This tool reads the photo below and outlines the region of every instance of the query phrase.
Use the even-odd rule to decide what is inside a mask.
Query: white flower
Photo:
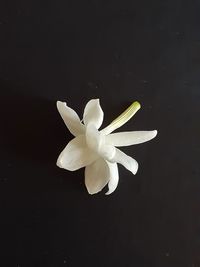
[[[148,141],[152,139],[157,135],[157,131],[139,131],[111,133],[127,122],[140,108],[140,104],[135,102],[107,127],[99,131],[100,126],[102,125],[104,114],[99,103],[99,99],[92,99],[87,104],[84,110],[83,119],[84,125],[81,121],[77,113],[63,102],[57,101],[57,108],[64,122],[69,130],[75,137],[67,145],[58,157],[57,166],[72,171],[85,167],[85,184],[87,189],[90,194],[94,194],[99,192],[108,184],[109,191],[105,194],[111,194],[117,187],[119,178],[117,162],[121,164],[135,175],[139,167],[136,160],[122,152],[117,147],[134,145]]]

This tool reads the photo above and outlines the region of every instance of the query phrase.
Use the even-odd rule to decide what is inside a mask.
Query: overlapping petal
[[[57,108],[64,122],[69,130],[74,136],[78,136],[79,135],[84,134],[85,128],[86,127],[82,124],[78,115],[74,110],[67,106],[67,105],[65,102],[57,101]]]
[[[95,161],[98,157],[98,155],[89,149],[87,145],[86,144],[85,136],[84,135],[80,135],[71,140],[61,153],[58,158],[57,162],[57,166],[68,170],[73,171],[77,170],[90,164]]]
[[[108,165],[106,162],[103,158],[100,158],[98,159],[90,165],[86,166],[85,171],[85,184],[89,194],[93,194],[97,193],[103,189],[108,182],[110,173]]]
[[[99,156],[100,156],[105,159],[108,160],[112,159],[115,153],[115,148],[113,145],[107,144],[105,142],[105,137],[102,133],[97,130],[95,126],[91,123],[89,123],[86,127],[86,141],[89,148],[93,151],[99,154]]]
[[[136,174],[138,169],[138,165],[137,161],[120,150],[116,148],[115,156],[113,157],[112,162],[116,162],[121,164],[127,169],[133,173],[134,175]]]
[[[62,168],[72,171],[85,167],[85,184],[87,189],[90,194],[94,194],[100,192],[108,183],[108,190],[107,195],[111,194],[116,189],[119,180],[118,163],[123,165],[123,166],[134,174],[136,174],[138,167],[137,161],[120,150],[117,147],[134,145],[149,141],[157,135],[157,131],[135,131],[129,132],[111,133],[124,124],[140,109],[140,105],[137,101],[132,103],[132,105],[113,121],[107,127],[100,131],[98,131],[103,121],[104,114],[99,103],[99,99],[92,99],[87,104],[84,110],[83,119],[84,124],[82,124],[79,117],[75,111],[66,105],[66,103],[58,101],[57,106],[59,112],[66,125],[75,138],[71,140],[59,156],[57,161],[57,165]]]
[[[109,189],[107,193],[105,194],[108,195],[114,192],[117,187],[119,179],[119,175],[117,163],[111,163],[107,161],[107,162],[109,169],[109,176],[108,189]]]
[[[105,144],[102,146],[101,147],[101,151],[100,149],[99,155],[104,158],[108,161],[112,161],[113,158],[115,154],[116,150],[116,149],[113,145]]]
[[[110,134],[106,136],[106,142],[112,145],[117,147],[134,145],[142,143],[149,141],[154,138],[155,138],[157,134],[157,130],[152,130],[154,131],[140,131],[122,132]]]
[[[97,129],[99,129],[102,124],[103,120],[104,114],[99,102],[99,99],[91,99],[86,105],[85,110],[84,108],[83,120],[85,125],[87,125],[89,123],[93,124],[96,128]]]
[[[94,151],[98,152],[105,141],[105,137],[100,133],[94,125],[95,124],[89,123],[86,127],[86,140],[88,147],[89,147]]]

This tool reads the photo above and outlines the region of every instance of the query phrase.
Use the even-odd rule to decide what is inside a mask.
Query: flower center
[[[89,123],[86,127],[86,141],[89,148],[93,151],[97,153],[101,150],[101,146],[105,143],[105,136],[97,130],[95,126],[93,124]]]
[[[101,157],[107,160],[111,160],[113,157],[115,153],[115,147],[111,145],[105,143],[105,135],[97,130],[95,126],[92,124],[88,124],[86,127],[86,142],[87,144],[90,149]]]

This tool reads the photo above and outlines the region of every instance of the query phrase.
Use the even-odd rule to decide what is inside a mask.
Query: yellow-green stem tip
[[[134,101],[132,104],[132,106],[133,106],[138,109],[142,108],[141,107],[141,105],[138,101]]]

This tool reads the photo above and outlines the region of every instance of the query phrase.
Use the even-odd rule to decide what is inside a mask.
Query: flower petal
[[[110,134],[106,136],[106,141],[107,143],[118,147],[123,146],[128,146],[143,143],[148,141],[154,138],[157,134],[157,130],[152,130],[154,131],[141,131],[123,132]]]
[[[94,125],[95,124],[89,123],[86,127],[86,140],[88,147],[94,151],[98,152],[99,151],[101,146],[105,139],[103,135],[101,134],[100,133]]]
[[[112,159],[115,153],[115,148],[114,146],[109,144],[105,144],[105,137],[102,133],[97,130],[95,126],[91,123],[89,123],[86,127],[86,141],[89,148],[93,151],[99,154],[99,156],[107,160],[108,160]]]
[[[83,134],[85,130],[85,126],[82,124],[79,117],[75,111],[69,107],[67,105],[65,102],[57,101],[57,108],[64,122],[71,133],[75,136]]]
[[[107,193],[105,194],[108,195],[114,192],[117,187],[119,179],[119,175],[117,163],[111,163],[107,161],[107,162],[109,169],[110,174],[109,178],[110,178],[108,183],[108,187],[109,189]]]
[[[105,144],[101,146],[101,151],[100,149],[99,153],[101,156],[102,157],[107,160],[110,161],[112,160],[115,154],[116,150],[116,148],[114,146],[106,144]]]
[[[85,167],[85,184],[89,194],[93,194],[97,193],[103,189],[108,182],[109,180],[109,168],[107,163],[104,159],[100,158],[98,159],[90,165]]]
[[[116,151],[114,156],[112,160],[112,162],[116,162],[121,164],[127,169],[133,173],[134,175],[136,174],[138,169],[138,165],[137,161],[120,150],[116,148]]]
[[[77,170],[90,164],[97,159],[98,156],[87,147],[84,135],[79,135],[81,136],[76,137],[69,142],[65,148],[61,153],[58,158],[57,162],[57,166],[68,170],[73,171]]]
[[[83,116],[84,124],[87,125],[88,123],[92,123],[98,130],[102,124],[103,120],[104,114],[99,102],[99,99],[91,99],[86,105]]]

